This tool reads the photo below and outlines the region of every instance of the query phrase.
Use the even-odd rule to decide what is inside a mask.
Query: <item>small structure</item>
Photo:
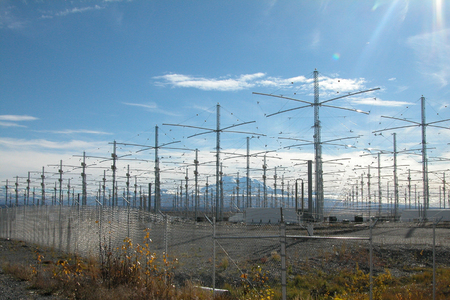
[[[285,223],[298,224],[298,219],[297,214],[294,208],[284,208],[281,210],[280,208],[247,208],[244,215],[245,223],[250,224],[276,224],[280,223],[281,219],[281,212],[282,210],[284,220]]]

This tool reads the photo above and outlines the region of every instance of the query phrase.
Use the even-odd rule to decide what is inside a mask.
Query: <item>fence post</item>
[[[372,276],[373,270],[373,246],[372,231],[374,224],[371,224],[370,227],[370,236],[369,240],[370,248],[370,267],[369,280],[370,284],[369,299],[372,300],[373,298],[373,280]]]
[[[287,294],[286,272],[286,223],[285,225],[283,214],[282,207],[280,207],[281,220],[280,225],[280,234],[281,256],[281,276],[282,296],[282,300],[286,300]]]
[[[441,221],[443,217],[442,216],[439,220],[435,219],[435,220],[433,223],[433,300],[435,300],[436,292],[436,273],[435,254],[435,231],[437,224]]]
[[[433,300],[435,300],[436,290],[436,275],[435,258],[435,237],[436,221],[434,221],[433,224]]]
[[[216,236],[216,219],[217,218],[213,217],[213,240],[212,238],[213,244],[213,269],[212,267],[213,271],[212,277],[213,299],[215,296],[215,271],[216,253],[216,240],[215,242]]]

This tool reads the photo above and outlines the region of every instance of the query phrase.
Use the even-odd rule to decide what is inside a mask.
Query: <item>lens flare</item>
[[[340,54],[339,53],[335,53],[334,55],[333,53],[333,59],[335,60],[339,60],[340,56]]]

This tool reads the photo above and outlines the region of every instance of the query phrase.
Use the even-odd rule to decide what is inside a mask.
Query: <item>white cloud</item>
[[[180,115],[169,111],[168,111],[158,108],[158,106],[157,104],[153,102],[145,104],[139,103],[135,103],[123,102],[121,103],[125,105],[132,106],[141,107],[147,109],[147,110],[152,112],[159,113],[166,115],[173,116],[178,116]]]
[[[302,76],[298,76],[289,78],[271,77],[266,77],[265,73],[260,72],[252,74],[246,74],[238,76],[225,78],[215,78],[195,77],[190,75],[176,74],[171,74],[154,77],[157,80],[155,85],[190,88],[195,88],[208,91],[214,90],[217,91],[237,91],[257,87],[255,86],[266,87],[287,87],[295,84],[303,84],[304,86],[299,88],[298,85],[295,87],[301,90],[311,90],[313,83],[313,79]],[[335,91],[346,92],[364,89],[365,80],[361,78],[357,79],[349,79],[333,78],[321,76],[320,79],[321,92],[330,91]]]
[[[25,125],[21,125],[14,122],[28,121],[31,121],[38,120],[38,118],[26,115],[0,115],[0,126],[5,127],[26,127]]]
[[[8,122],[4,122],[0,121],[0,126],[5,127],[25,127],[27,126],[16,124],[18,123]]]
[[[433,82],[437,82],[442,88],[448,85],[450,78],[450,45],[446,41],[450,39],[450,29],[443,30],[430,33],[421,34],[408,38],[407,43],[413,50],[416,54],[417,58],[417,63],[419,66],[421,71],[427,78],[431,78]]]
[[[0,120],[3,121],[29,121],[38,120],[38,118],[26,115],[0,115]]]
[[[82,13],[87,11],[104,9],[105,8],[98,5],[95,5],[95,6],[79,8],[66,9],[66,10],[58,12],[54,15],[59,16],[64,16],[75,13]]]
[[[376,106],[393,107],[398,107],[408,105],[414,105],[414,103],[405,102],[401,101],[396,101],[382,100],[378,98],[366,97],[368,98],[363,98],[357,99],[350,101],[354,104],[359,104]]]
[[[82,149],[95,148],[98,144],[103,142],[88,142],[78,140],[74,140],[66,142],[56,142],[43,139],[39,139],[29,140],[24,139],[4,138],[0,138],[0,145],[6,148],[19,150],[25,148],[52,149],[66,149],[71,150],[75,149],[77,150]],[[103,144],[108,144],[104,141]]]
[[[257,73],[253,74],[246,74],[234,79],[232,78],[228,78],[210,79],[202,77],[196,77],[188,75],[176,74],[170,74],[161,76],[153,77],[157,80],[162,80],[162,82],[157,82],[157,84],[162,86],[169,85],[175,87],[195,88],[208,91],[212,90],[221,91],[236,91],[250,88],[255,86],[255,82],[251,82],[256,78],[259,78],[263,76],[263,73]]]
[[[112,133],[105,132],[101,131],[89,130],[82,130],[84,129],[78,130],[72,130],[68,129],[66,130],[45,130],[39,131],[37,132],[42,132],[60,134],[74,134],[78,133],[87,134],[108,135],[111,135]]]

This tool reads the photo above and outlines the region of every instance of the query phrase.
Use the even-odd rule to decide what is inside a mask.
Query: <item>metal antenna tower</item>
[[[174,141],[159,145],[159,128],[156,124],[155,129],[155,145],[153,146],[137,144],[125,143],[116,143],[125,146],[133,146],[144,147],[146,148],[136,151],[136,153],[152,149],[156,150],[155,151],[155,159],[154,161],[155,165],[154,169],[155,179],[155,185],[154,192],[155,190],[154,203],[154,211],[157,212],[161,209],[161,180],[160,175],[161,171],[160,166],[159,149],[163,148],[167,149],[180,150],[184,150],[195,151],[191,149],[181,148],[165,147],[168,145],[181,142],[179,141]],[[138,161],[138,159],[134,159],[132,160]],[[143,161],[148,161],[146,160],[140,160]]]
[[[163,125],[171,126],[175,126],[205,130],[204,132],[188,136],[188,138],[194,137],[200,135],[206,134],[214,132],[216,133],[216,183],[215,206],[215,210],[216,220],[218,221],[222,220],[223,214],[223,199],[221,199],[221,195],[220,188],[221,184],[220,165],[220,149],[221,151],[220,142],[220,133],[222,132],[241,133],[245,134],[262,135],[262,134],[247,132],[236,131],[232,131],[228,130],[228,129],[256,122],[255,121],[243,122],[244,123],[235,124],[222,128],[220,124],[220,106],[219,102],[216,106],[216,129],[195,126],[176,124],[171,124],[163,123]]]
[[[390,130],[407,128],[421,126],[421,131],[422,141],[421,143],[422,147],[421,151],[422,155],[422,168],[423,190],[423,219],[427,221],[427,210],[429,207],[429,195],[428,172],[428,161],[427,150],[426,129],[428,126],[433,127],[445,129],[450,129],[447,127],[433,125],[435,124],[447,121],[450,121],[450,119],[448,119],[426,123],[425,104],[425,97],[421,95],[421,123],[405,119],[387,116],[381,116],[382,118],[386,118],[396,120],[408,122],[415,125],[409,125],[397,127],[389,128],[381,130],[373,131],[373,133]]]
[[[361,113],[368,114],[370,113],[359,110],[346,108],[342,107],[332,106],[325,103],[355,95],[377,90],[380,88],[375,88],[371,89],[347,94],[347,95],[337,97],[320,102],[319,99],[319,74],[317,70],[314,71],[314,103],[293,98],[277,95],[253,92],[253,94],[275,97],[299,102],[307,104],[302,106],[277,112],[266,116],[267,117],[282,113],[299,109],[313,106],[314,110],[314,138],[315,160],[315,181],[317,212],[317,220],[323,220],[324,203],[323,182],[322,153],[321,128],[319,113],[319,107],[327,107],[346,110]]]

